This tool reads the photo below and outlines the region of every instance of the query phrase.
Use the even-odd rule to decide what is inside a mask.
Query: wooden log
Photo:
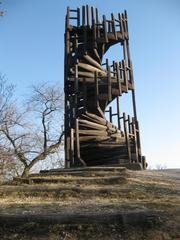
[[[99,69],[95,67],[88,64],[82,63],[78,63],[78,67],[83,68],[85,70],[92,72],[97,72],[103,76],[107,76],[107,73],[106,72]]]
[[[94,7],[91,7],[91,21],[92,27],[95,23],[94,12]]]
[[[122,94],[122,90],[121,85],[120,74],[119,65],[117,61],[116,63],[116,69],[117,75],[116,73],[117,79],[117,81],[119,93],[120,97]]]
[[[93,81],[90,82],[93,82],[94,80],[94,73],[90,72],[88,72],[78,71],[78,78],[79,76],[82,77],[93,78]],[[74,73],[73,69],[72,72],[73,73]],[[86,80],[87,82],[87,79]]]
[[[108,136],[82,136],[84,137],[79,137],[80,142],[93,140],[96,141],[102,141],[110,139],[110,137]]]
[[[126,67],[126,62],[127,61],[123,60],[122,63],[124,78],[124,82],[126,89],[125,91],[128,92],[128,79]]]
[[[67,7],[67,11],[66,20],[66,30],[69,26],[69,22],[70,14],[70,7]]]
[[[79,119],[79,122],[80,126],[84,126],[97,129],[101,130],[99,129],[106,130],[107,128],[108,127],[99,124],[97,123],[92,122],[87,120],[81,119]]]
[[[86,80],[84,77],[83,82],[83,90],[84,104],[84,109],[86,112],[87,104],[87,87]]]
[[[99,89],[98,78],[98,74],[97,70],[94,74],[95,82],[95,100],[96,108],[100,107],[99,106]]]
[[[103,136],[107,136],[108,134],[106,131],[94,130],[80,129],[79,132],[80,135],[85,135],[89,136],[87,135],[97,136],[102,135]]]
[[[107,77],[108,83],[108,101],[111,101],[112,99],[112,88],[111,77],[110,66],[108,66],[108,75],[107,73],[108,79]]]
[[[86,115],[92,120],[90,121],[94,121],[102,125],[106,126],[111,129],[112,127],[114,130],[118,130],[116,126],[115,126],[110,122],[107,121],[107,120],[96,115],[88,112],[86,112]]]
[[[97,38],[101,37],[100,36],[100,31],[99,22],[99,18],[98,9],[97,8],[95,9],[96,13],[96,24],[97,28],[96,26],[97,32]]]
[[[112,30],[115,37],[115,40],[117,40],[117,35],[115,23],[115,19],[113,14],[111,14],[112,24]]]
[[[129,39],[128,26],[128,20],[127,11],[125,9],[124,14],[125,23],[125,27],[127,34],[127,39]]]
[[[90,25],[89,12],[89,7],[90,6],[86,5],[86,18],[88,28]]]
[[[111,124],[112,122],[112,107],[110,105],[109,110],[109,117]]]
[[[71,128],[71,135],[70,133],[71,137],[70,137],[71,139],[70,142],[71,140],[70,145],[70,155],[71,163],[74,164],[74,130],[75,129]]]
[[[97,68],[102,71],[105,71],[101,65],[102,64],[100,64],[87,54],[83,56],[84,58],[84,59]]]
[[[93,51],[99,62],[101,65],[101,59],[98,52],[96,48],[94,48]]]
[[[132,131],[134,135],[134,143],[135,155],[136,159],[135,162],[138,162],[138,157],[139,159],[138,152],[138,147],[137,138],[137,134],[135,120],[136,119],[132,118]]]
[[[85,24],[85,6],[82,6],[82,26],[86,25]]]
[[[126,141],[127,152],[129,160],[130,162],[131,160],[131,152],[129,139],[127,127],[126,122],[126,115],[127,114],[123,113],[123,118],[124,130]]]
[[[77,26],[80,27],[80,8],[77,8]]]
[[[124,28],[121,14],[119,12],[118,17],[118,18],[120,22],[120,30],[122,34],[122,38],[124,39]]]
[[[104,35],[104,39],[105,43],[109,43],[108,42],[107,29],[106,18],[105,14],[104,16],[103,14],[103,25]]]
[[[67,139],[66,143],[67,141],[66,150],[66,158],[65,167],[68,168],[70,167],[70,160],[71,162],[70,155],[70,138],[67,134],[66,139]]]
[[[76,63],[75,68],[75,90],[74,88],[75,94],[75,114],[77,118],[78,115],[78,98],[79,90],[78,75],[78,66]]]
[[[75,135],[76,149],[76,156],[77,160],[80,160],[80,149],[79,134],[79,123],[78,119],[76,119],[75,124]]]
[[[118,127],[119,131],[121,129],[120,116],[120,99],[118,95],[116,99],[117,99],[117,117]]]

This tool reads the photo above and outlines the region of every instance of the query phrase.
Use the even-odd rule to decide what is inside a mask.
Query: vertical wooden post
[[[116,28],[115,19],[113,14],[111,14],[112,26],[112,30],[115,37],[115,40],[117,40],[117,35]]]
[[[87,102],[87,91],[86,78],[83,78],[83,87],[84,101],[84,109],[86,112]]]
[[[141,151],[141,147],[140,134],[139,127],[139,123],[135,118],[135,122],[137,134],[137,144],[138,148],[139,162],[141,162],[142,161],[141,156],[142,156]]]
[[[112,107],[110,105],[109,110],[109,117],[111,124],[112,122]]]
[[[99,21],[99,17],[98,10],[96,7],[95,11],[96,9],[96,23],[97,29],[96,27],[97,31],[97,38],[101,37],[100,36],[100,32]]]
[[[120,75],[120,71],[118,62],[116,62],[116,69],[117,75],[116,73],[117,79],[117,81],[119,93],[120,97],[122,94],[121,82]]]
[[[80,161],[80,149],[79,134],[79,124],[78,117],[75,122],[75,130],[76,144],[76,157],[77,161]]]
[[[85,6],[82,6],[82,26],[85,26]]]
[[[137,132],[135,120],[136,119],[132,118],[132,125],[134,137],[134,141],[135,155],[135,159],[136,157],[135,162],[138,162],[139,158],[138,149],[138,144],[137,140],[138,142],[137,137]]]
[[[90,22],[89,19],[90,21],[89,16],[89,7],[90,6],[86,5],[86,18],[88,28],[90,25]]]
[[[77,25],[79,28],[80,24],[80,8],[77,8]]]
[[[112,99],[112,89],[111,76],[110,66],[108,66],[108,71],[107,75],[108,77],[108,101],[111,101]]]
[[[94,15],[94,7],[91,7],[91,26],[92,24],[92,27],[95,22]]]
[[[126,67],[126,63],[124,59],[122,62],[123,71],[124,75],[124,81],[126,88],[126,94],[128,91],[128,79]]]
[[[112,22],[108,21],[108,30],[107,30],[110,34],[111,30],[111,23]]]
[[[94,74],[95,80],[95,93],[96,99],[95,97],[96,104],[95,102],[96,108],[99,108],[99,91],[98,78],[98,74],[97,70]]]
[[[69,22],[70,14],[70,9],[71,8],[67,7],[67,11],[66,20],[66,28],[70,27],[69,26]]]
[[[107,30],[106,17],[107,16],[103,15],[103,23],[104,35],[104,39],[107,44],[108,41]]]
[[[71,140],[70,145],[70,154],[71,164],[74,165],[74,130],[75,129],[71,128],[71,132],[70,137]]]
[[[132,133],[131,128],[131,118],[129,114],[128,117],[128,130],[130,134]]]
[[[93,36],[94,48],[97,48],[97,43],[96,39],[97,39],[96,29],[96,25],[94,15],[94,9],[95,8],[91,7],[91,16],[92,24]]]
[[[119,12],[118,16],[120,23],[120,31],[122,35],[123,40],[124,38],[124,28],[121,14]]]
[[[131,163],[131,152],[129,139],[126,123],[126,115],[127,114],[123,113],[123,117],[124,127],[124,131],[126,140],[127,150],[129,160]]]
[[[75,68],[75,114],[77,118],[78,116],[78,89],[79,88],[78,84],[79,86],[78,81],[78,66],[76,63]]]
[[[121,130],[120,116],[120,98],[118,95],[116,99],[117,103],[117,117],[118,125],[118,129]]]

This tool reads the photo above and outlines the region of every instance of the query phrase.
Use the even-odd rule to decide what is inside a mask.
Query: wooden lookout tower
[[[86,5],[81,8],[73,9],[67,8],[65,24],[65,53],[64,76],[65,108],[65,167],[108,165],[117,165],[131,167],[138,166],[139,170],[145,168],[145,160],[141,153],[141,149],[139,127],[136,111],[135,92],[132,63],[130,55],[127,12],[119,13],[116,18],[113,13],[108,20],[105,15],[99,18],[98,9]],[[103,63],[103,56],[111,47],[118,43],[123,53],[123,59],[111,62],[106,59]],[[133,115],[132,117],[121,111],[121,96],[126,93],[132,95],[132,101]],[[112,106],[108,106],[112,101],[116,102],[116,111],[112,110]],[[105,112],[108,113],[108,119],[105,118]]]

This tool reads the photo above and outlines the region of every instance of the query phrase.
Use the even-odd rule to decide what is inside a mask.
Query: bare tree
[[[3,117],[0,126],[0,135],[1,139],[0,141],[2,146],[2,142],[5,150],[12,153],[13,152],[15,158],[22,164],[23,168],[22,176],[24,177],[28,176],[31,168],[40,161],[48,159],[47,157],[59,151],[60,146],[63,144],[63,132],[61,128],[62,113],[63,107],[63,95],[60,89],[57,85],[51,86],[46,85],[48,84],[44,84],[39,86],[34,86],[32,91],[32,95],[28,102],[21,108],[20,105],[16,100],[16,103],[10,101],[6,104],[6,108],[3,110],[2,115]]]

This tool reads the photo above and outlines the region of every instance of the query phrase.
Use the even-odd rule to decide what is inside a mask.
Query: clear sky
[[[128,12],[131,54],[133,63],[136,92],[138,118],[140,123],[142,150],[150,166],[155,166],[159,164],[165,165],[170,168],[180,167],[180,57],[180,0],[90,0],[88,1],[80,0],[2,0],[1,8],[7,11],[6,15],[0,19],[0,73],[6,75],[9,81],[17,85],[17,92],[20,98],[24,98],[28,94],[29,86],[38,82],[59,82],[63,85],[64,45],[64,18],[66,11],[68,5],[75,8],[84,4],[88,4],[99,8],[100,14],[105,14],[110,16],[111,12],[115,13],[122,12],[125,8]],[[116,58],[118,55],[112,52],[111,58]]]

